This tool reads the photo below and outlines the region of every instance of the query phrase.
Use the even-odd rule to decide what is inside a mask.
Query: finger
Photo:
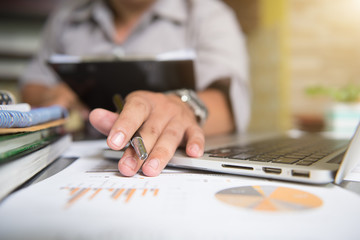
[[[164,129],[165,129],[169,122],[172,118],[172,113],[171,113],[162,109],[157,109],[152,112],[152,113],[147,120],[143,125],[141,128],[140,133],[143,138],[146,149],[149,152],[151,152],[160,135],[161,135]]]
[[[117,119],[118,118],[118,114],[112,112],[104,109],[95,109],[93,110],[92,110],[89,116],[90,123],[100,132],[105,135],[108,135],[113,125]]]
[[[193,157],[200,157],[202,156],[204,152],[205,140],[205,136],[203,130],[198,125],[194,125],[194,126],[188,128],[185,133],[185,138],[187,139],[186,148],[186,152],[188,156]]]
[[[142,168],[143,173],[148,176],[156,176],[160,174],[160,173],[165,167],[174,154],[182,139],[184,134],[184,127],[182,123],[178,122],[172,121],[163,131],[151,152],[148,159],[144,164]]]
[[[159,137],[169,121],[169,118],[165,111],[154,111],[149,118],[143,125],[140,132],[144,142],[147,152],[151,152],[152,149]],[[123,175],[128,176],[132,176],[137,173],[144,161],[139,159],[134,150],[130,147],[131,150],[126,150],[118,165],[119,170]]]
[[[140,168],[143,163],[143,161],[139,159],[135,151],[132,147],[130,147],[126,149],[122,157],[118,163],[118,168],[121,174],[122,174],[125,176],[132,176],[136,174]]]
[[[139,129],[143,123],[148,117],[150,113],[151,109],[151,105],[147,102],[145,98],[141,97],[137,94],[130,98],[126,101],[123,109],[118,118],[113,125],[111,129],[108,137],[107,142],[110,148],[117,150],[123,148],[133,135],[134,135],[135,131]]]

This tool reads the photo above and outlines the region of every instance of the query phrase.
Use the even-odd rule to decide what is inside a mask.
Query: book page
[[[312,186],[198,171],[167,168],[159,177],[148,177],[138,174],[133,177],[124,177],[117,171],[117,161],[105,160],[98,153],[96,158],[89,156],[80,158],[63,171],[41,182],[15,193],[0,204],[0,230],[2,239],[150,239],[287,239],[327,239],[356,239],[360,234],[358,223],[360,212],[360,196],[331,184],[323,186]]]

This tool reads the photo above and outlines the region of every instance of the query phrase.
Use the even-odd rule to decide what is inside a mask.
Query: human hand
[[[60,105],[66,108],[70,108],[75,101],[76,103],[77,98],[75,93],[65,84],[64,83],[60,83],[48,89],[48,90],[44,92],[43,99],[44,103],[48,105],[52,105],[55,104]]]
[[[103,134],[108,135],[107,142],[108,146],[115,150],[121,150],[127,143],[138,128],[143,138],[146,149],[150,153],[148,159],[144,162],[137,157],[135,151],[131,148],[127,148],[124,153],[118,164],[119,171],[126,176],[133,176],[141,167],[143,173],[148,176],[157,176],[167,164],[174,154],[178,146],[183,143],[186,147],[186,153],[192,157],[199,157],[203,155],[205,139],[203,130],[198,124],[195,116],[193,112],[187,104],[182,102],[177,96],[145,91],[137,91],[128,95],[125,102],[124,107],[120,115],[104,109],[96,109],[91,112],[89,118],[92,125]]]
[[[87,119],[89,115],[89,110],[78,98],[75,92],[74,92],[64,83],[60,83],[55,86],[48,89],[48,90],[44,91],[42,101],[42,105],[48,106],[53,105],[59,105],[67,109],[73,109],[79,112],[83,119]]]

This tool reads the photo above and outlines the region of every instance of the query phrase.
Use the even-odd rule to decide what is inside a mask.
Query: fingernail
[[[137,162],[135,158],[131,157],[129,157],[125,158],[123,161],[122,159],[122,164],[126,166],[132,170],[135,170],[137,165]]]
[[[119,148],[121,148],[123,144],[125,137],[125,136],[122,132],[118,132],[112,136],[111,139],[112,144]]]
[[[147,166],[151,167],[152,169],[157,170],[159,166],[159,160],[157,159],[152,159],[147,162]]]
[[[199,155],[200,147],[196,144],[192,144],[189,148],[189,150],[190,154],[195,156],[199,156],[200,154]]]

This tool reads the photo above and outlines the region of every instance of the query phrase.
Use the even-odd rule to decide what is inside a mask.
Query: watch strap
[[[204,125],[207,119],[208,115],[208,111],[206,106],[201,99],[197,96],[196,92],[190,89],[176,89],[178,90],[174,90],[166,92],[166,94],[172,94],[176,95],[180,97],[181,101],[189,105],[189,106],[193,111],[199,125],[202,126]]]

